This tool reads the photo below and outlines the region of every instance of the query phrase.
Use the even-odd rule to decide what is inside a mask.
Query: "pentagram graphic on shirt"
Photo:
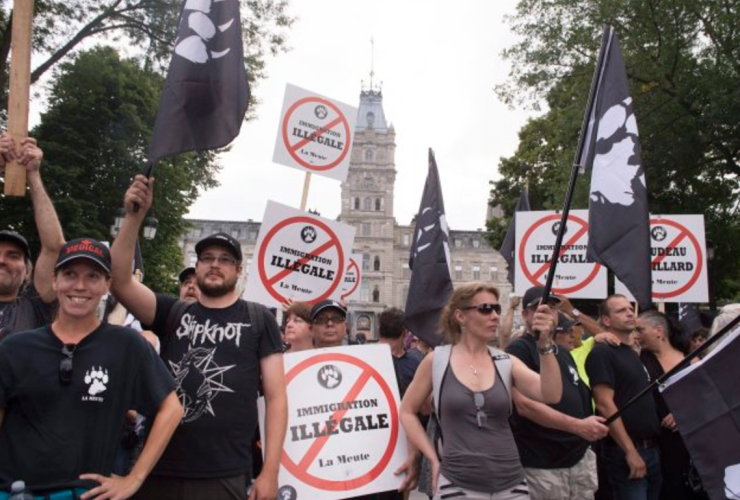
[[[185,412],[181,423],[191,422],[198,419],[206,412],[215,417],[211,402],[220,392],[235,392],[223,383],[223,374],[237,365],[232,365],[220,367],[214,361],[214,357],[217,347],[210,348],[201,347],[189,349],[179,363],[169,362],[171,370],[177,384],[177,394]]]

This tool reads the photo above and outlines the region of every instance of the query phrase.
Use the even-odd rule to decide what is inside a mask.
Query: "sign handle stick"
[[[717,342],[727,333],[734,330],[740,322],[740,315],[738,315],[723,328],[692,352],[685,356],[675,367],[654,380],[639,393],[626,403],[613,414],[606,419],[605,425],[609,425],[619,418],[624,411],[638,400],[644,395],[650,392],[657,386],[661,385],[669,378],[690,364],[692,360],[708,350],[709,347]]]
[[[34,0],[15,0],[13,7],[12,35],[11,44],[12,49],[8,109],[8,131],[15,140],[19,141],[28,135],[28,117],[30,94],[31,41],[34,6]],[[5,168],[5,178],[4,195],[20,197],[25,196],[26,186],[26,171],[24,166],[19,164],[15,160],[8,163]]]
[[[306,209],[307,201],[309,189],[311,178],[311,172],[306,172],[305,176],[302,196],[300,208],[304,212]]]
[[[658,305],[658,311],[661,313],[665,314],[665,302],[659,302]]]

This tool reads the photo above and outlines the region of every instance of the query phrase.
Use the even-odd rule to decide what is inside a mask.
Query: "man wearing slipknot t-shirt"
[[[162,341],[162,356],[178,384],[178,394],[185,410],[183,420],[153,472],[137,494],[139,498],[188,500],[193,499],[245,499],[245,478],[251,471],[251,441],[257,425],[256,397],[261,381],[266,403],[265,463],[251,490],[250,500],[267,500],[276,498],[278,468],[287,422],[287,405],[280,334],[276,321],[266,308],[239,299],[235,284],[241,270],[242,254],[240,244],[227,234],[219,233],[203,239],[196,245],[197,261],[195,272],[201,295],[197,302],[181,303],[173,297],[159,296],[133,278],[130,271],[136,236],[152,200],[152,182],[139,174],[125,195],[126,216],[112,249],[114,292],[122,304],[144,324],[149,325]],[[134,212],[135,203],[141,208]]]

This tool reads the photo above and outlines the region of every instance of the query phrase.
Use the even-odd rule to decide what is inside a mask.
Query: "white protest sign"
[[[325,299],[340,299],[345,271],[356,230],[351,226],[319,217],[269,200],[267,206],[257,241],[244,296],[249,300],[261,303],[269,307],[280,307],[288,298],[312,304]]]
[[[342,181],[346,180],[350,158],[357,112],[357,108],[322,96],[295,86],[287,84],[273,159],[273,162]]]
[[[651,215],[650,225],[651,247],[652,298],[654,302],[667,302],[704,303],[709,301],[704,215]],[[624,295],[633,300],[635,299],[623,283],[615,278],[615,292]]]
[[[607,294],[607,273],[605,268],[599,264],[588,262],[586,258],[588,239],[588,210],[571,210],[569,215],[552,289],[553,293],[560,294],[574,298],[604,298]],[[561,215],[551,211],[517,212],[516,229],[516,248],[515,295],[522,296],[528,288],[535,286],[544,286],[546,281]]]
[[[362,254],[353,253],[348,261],[345,271],[344,280],[342,291],[341,299],[346,301],[351,302],[356,298],[359,293],[362,276],[361,266],[363,257]]]
[[[406,438],[399,421],[400,399],[390,349],[387,345],[363,345],[310,350],[284,355],[289,412],[287,434],[284,442],[278,480],[280,500],[333,500],[398,489],[404,477],[393,474],[407,458]],[[264,406],[260,405],[260,425],[264,437]]]

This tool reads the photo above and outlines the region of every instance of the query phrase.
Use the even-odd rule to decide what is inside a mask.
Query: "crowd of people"
[[[282,332],[274,314],[264,306],[241,300],[236,287],[243,260],[240,243],[223,232],[208,236],[196,244],[197,263],[179,273],[179,298],[157,293],[140,282],[131,272],[137,236],[152,201],[154,181],[138,175],[124,195],[125,218],[111,249],[90,237],[66,240],[39,173],[43,153],[30,137],[18,143],[5,133],[0,138],[0,164],[13,159],[25,166],[41,247],[34,267],[27,239],[12,230],[0,230],[0,500],[10,498],[13,482],[20,480],[40,499],[274,500],[278,493],[278,473],[289,412],[282,355],[312,349],[338,347],[349,343],[346,305],[333,300],[285,303]],[[628,298],[615,294],[602,301],[597,320],[581,312],[565,297],[544,295],[544,289],[534,286],[502,312],[499,289],[484,283],[470,283],[455,289],[439,320],[444,343],[433,350],[405,328],[403,311],[392,307],[379,314],[379,343],[388,345],[402,399],[399,419],[409,439],[409,457],[395,473],[403,478],[401,489],[362,497],[381,500],[405,499],[405,492],[417,486],[431,498],[674,500],[704,498],[691,477],[691,462],[672,414],[656,390],[630,404],[610,426],[605,421],[657,378],[674,367],[710,333],[701,330],[689,337],[666,315],[650,309],[637,316]],[[101,318],[98,305],[109,292],[129,314],[116,319],[110,310]],[[265,396],[265,435],[257,433],[257,394]],[[517,305],[521,304],[522,330],[512,333]]]

